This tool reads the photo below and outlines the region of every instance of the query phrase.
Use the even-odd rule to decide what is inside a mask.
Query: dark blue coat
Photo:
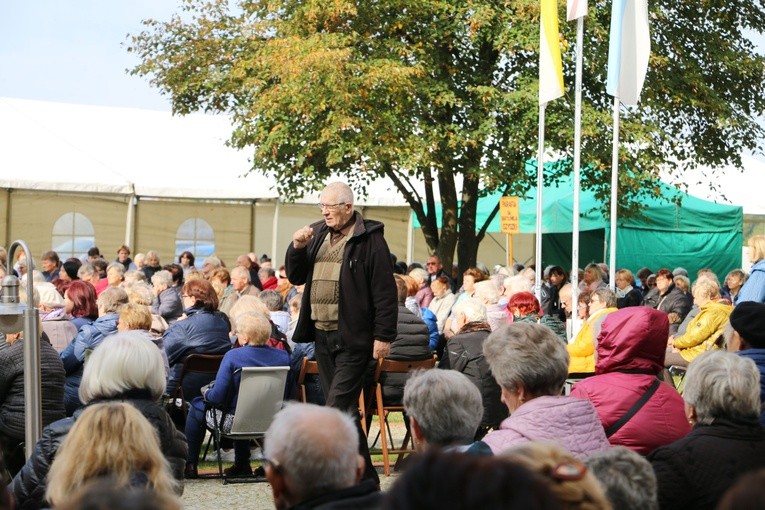
[[[222,312],[211,312],[194,308],[190,308],[185,311],[187,318],[173,323],[163,335],[163,343],[170,367],[170,371],[167,388],[167,393],[172,395],[177,387],[177,382],[180,378],[184,360],[190,354],[224,354],[231,349],[230,332],[230,324],[227,317]],[[185,378],[183,386],[184,394],[186,401],[200,395],[200,388],[214,379],[205,375],[193,375]]]

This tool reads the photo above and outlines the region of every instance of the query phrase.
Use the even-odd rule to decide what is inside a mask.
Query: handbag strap
[[[653,383],[635,404],[617,421],[613,424],[605,431],[606,437],[610,437],[623,427],[645,404],[657,390],[660,384],[660,379],[655,379]]]

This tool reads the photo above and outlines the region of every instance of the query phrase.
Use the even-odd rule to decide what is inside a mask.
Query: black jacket
[[[483,354],[483,344],[491,331],[488,324],[479,322],[465,324],[458,334],[448,340],[443,361],[438,367],[443,368],[448,368],[460,371],[470,379],[479,389],[483,398],[484,415],[481,422],[481,427],[497,427],[508,415],[507,407],[501,402],[501,389],[491,373],[488,363]]]
[[[735,482],[737,477],[743,473],[765,467],[765,429],[760,425],[755,416],[748,420],[735,421],[718,419],[710,426],[697,426],[685,437],[671,444],[657,449],[649,455],[648,459],[651,463],[657,476],[660,508],[675,510],[692,509],[697,510],[714,509],[724,492]]]
[[[0,351],[0,432],[21,442],[25,436],[24,358],[23,354],[24,340],[19,340]],[[55,421],[65,417],[63,400],[64,396],[65,370],[59,355],[47,339],[44,334],[40,344],[42,415],[42,425],[46,426]]]
[[[340,293],[338,329],[342,343],[350,350],[371,352],[374,340],[393,341],[396,337],[397,313],[398,309],[397,294],[389,248],[383,236],[383,223],[364,219],[356,212],[356,221],[352,235],[347,241],[344,251],[339,280]],[[329,226],[322,220],[311,225],[315,235],[304,249],[295,249],[291,242],[287,249],[285,262],[288,279],[294,285],[305,284],[299,317],[293,336],[293,342],[314,342],[315,327],[311,317],[310,297],[314,264],[318,251],[329,232]]]
[[[45,500],[46,478],[59,446],[72,427],[84,408],[79,408],[72,417],[61,419],[44,428],[41,438],[36,445],[33,453],[19,473],[15,476],[9,488],[13,492],[19,509],[27,510],[45,508],[49,506]],[[122,401],[130,403],[140,411],[157,430],[162,451],[169,463],[173,477],[182,482],[187,453],[187,445],[185,437],[175,426],[165,410],[149,398],[148,391],[135,390],[121,397],[116,397],[104,401]],[[179,483],[178,488],[182,492],[184,483]]]
[[[397,361],[417,361],[432,358],[429,343],[429,331],[423,320],[418,317],[403,305],[398,305],[398,326],[396,339],[392,342],[388,358]],[[381,374],[382,391],[385,405],[399,405],[403,396],[403,390],[409,375],[403,373]]]
[[[332,491],[295,505],[289,510],[306,510],[310,509],[317,510],[352,510],[365,508],[369,509],[378,508],[382,502],[383,495],[377,488],[375,483],[370,480],[363,480],[358,484],[349,488]]]
[[[634,287],[625,295],[626,296],[617,299],[617,308],[620,309],[628,307],[639,306],[641,305],[643,300],[643,296],[640,290]]]
[[[677,314],[678,318],[674,319],[670,318],[670,334],[676,333],[680,325],[692,307],[692,299],[673,284],[671,284],[666,293],[660,296],[656,308],[663,311],[668,314],[672,313]]]

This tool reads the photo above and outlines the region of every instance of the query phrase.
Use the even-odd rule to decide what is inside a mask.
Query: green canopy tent
[[[635,271],[645,265],[655,271],[663,267],[671,269],[682,265],[692,276],[701,268],[709,267],[722,278],[729,270],[740,267],[742,249],[743,207],[709,202],[684,193],[665,183],[660,183],[661,195],[647,199],[641,218],[619,218],[616,239],[616,265]],[[542,252],[544,265],[559,265],[565,268],[571,267],[571,259],[573,204],[573,177],[556,178],[556,183],[546,185],[543,191],[543,243]],[[603,206],[592,192],[582,191],[580,195],[580,247],[579,268],[593,261],[609,261],[608,242],[610,231],[609,219],[602,214]],[[536,193],[532,190],[527,197],[520,197],[520,233],[531,234],[536,233]],[[496,194],[479,199],[476,225],[480,228],[499,201],[500,195]],[[489,225],[488,232],[500,232],[500,223],[498,214]],[[672,200],[679,196],[683,198],[680,207]],[[414,227],[420,227],[415,216]]]

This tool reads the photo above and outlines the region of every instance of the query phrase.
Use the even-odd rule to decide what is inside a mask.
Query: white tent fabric
[[[244,178],[251,168],[247,152],[225,146],[232,129],[228,117],[197,114],[173,117],[169,112],[0,98],[0,188],[133,195],[143,198],[163,198],[237,200],[278,199],[274,180],[253,172]],[[380,179],[371,184],[366,197],[360,197],[357,204],[369,206],[408,206],[390,180]],[[296,202],[308,203],[319,201],[314,193]]]
[[[228,117],[197,114],[179,117],[160,111],[69,104],[6,98],[0,98],[0,188],[135,195],[139,197],[232,200],[278,199],[273,180],[255,173],[243,177],[251,168],[247,152],[235,150],[224,145],[232,130]],[[743,206],[745,214],[765,215],[765,203],[760,194],[751,192],[765,183],[765,161],[749,156],[743,156],[744,173],[731,167],[718,172],[724,177],[711,184],[703,168],[667,180],[686,184],[688,193],[709,200]],[[357,201],[360,206],[408,206],[389,179],[378,179],[369,186],[366,196]],[[319,197],[313,193],[302,198],[299,203],[315,203]]]

